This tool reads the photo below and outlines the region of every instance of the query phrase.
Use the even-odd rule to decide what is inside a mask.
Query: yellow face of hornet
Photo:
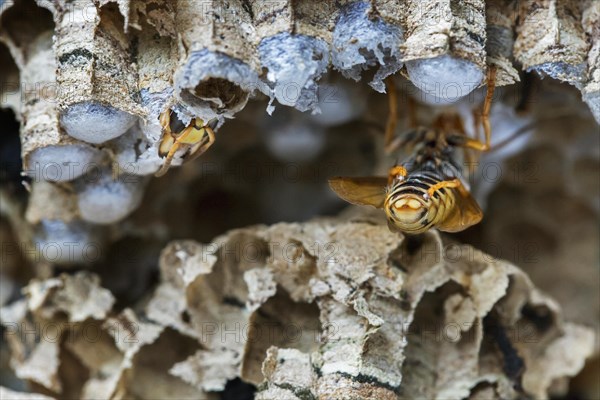
[[[166,159],[161,167],[155,175],[157,177],[165,174],[169,168],[175,154],[178,150],[183,149],[189,150],[184,156],[187,160],[191,160],[197,157],[203,153],[213,144],[215,139],[213,130],[216,125],[216,119],[206,124],[200,118],[193,118],[187,126],[184,126],[177,118],[172,110],[168,109],[161,114],[159,120],[163,130],[163,135],[160,142],[159,149],[159,155]]]
[[[460,148],[464,150],[486,151],[490,150],[491,132],[489,117],[495,82],[495,67],[489,67],[487,83],[488,88],[480,118],[485,136],[485,142],[468,137],[459,114],[441,114],[434,120],[431,128],[418,127],[415,114],[409,117],[409,123],[413,129],[394,139],[394,133],[396,125],[396,93],[393,80],[388,78],[387,86],[389,90],[390,113],[385,134],[386,153],[405,145],[413,150],[413,155],[404,163],[391,168],[387,177],[337,177],[329,180],[330,187],[339,197],[352,204],[373,206],[384,210],[391,230],[412,234],[419,234],[433,228],[448,232],[458,232],[480,222],[483,216],[483,212],[468,190],[468,185],[463,184],[461,171],[453,157],[453,148]],[[463,153],[466,159],[471,154],[467,151]]]

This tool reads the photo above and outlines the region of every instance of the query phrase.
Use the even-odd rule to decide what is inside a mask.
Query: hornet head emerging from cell
[[[167,171],[177,151],[181,149],[187,150],[183,156],[186,161],[191,161],[205,152],[215,142],[214,130],[217,124],[218,120],[214,119],[205,124],[203,120],[199,118],[192,118],[189,124],[186,126],[179,120],[172,109],[167,109],[160,115],[159,119],[163,132],[159,147],[159,155],[165,159],[164,163],[155,175],[158,177],[164,175]]]

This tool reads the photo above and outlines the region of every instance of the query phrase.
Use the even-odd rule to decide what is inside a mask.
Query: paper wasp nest
[[[287,224],[235,230],[204,245],[194,241],[174,241],[163,250],[160,259],[160,282],[148,299],[115,315],[113,295],[99,284],[98,277],[88,271],[32,282],[25,289],[26,298],[4,308],[2,317],[16,375],[62,397],[103,398],[153,397],[212,398],[210,392],[223,390],[235,377],[259,386],[256,399],[339,398],[393,399],[398,398],[515,398],[521,396],[546,397],[558,383],[577,372],[594,347],[593,331],[564,321],[557,304],[534,287],[528,277],[514,265],[493,258],[470,247],[442,240],[436,232],[425,235],[420,244],[401,238],[367,218],[351,220],[319,220],[303,224]],[[64,341],[29,341],[21,333],[38,325],[44,330],[57,329]]]
[[[372,1],[112,0],[0,0],[1,152],[0,225],[0,319],[3,337],[0,349],[0,398],[146,398],[369,399],[458,398],[478,399],[599,397],[600,390],[589,376],[598,373],[599,286],[598,258],[600,78],[600,3],[593,0],[376,0]],[[382,133],[388,113],[386,84],[395,84],[399,97],[399,132],[413,117],[427,127],[441,111],[456,111],[473,137],[489,68],[495,67],[497,92],[491,111],[493,143],[506,143],[498,150],[482,156],[470,190],[485,211],[482,223],[453,237],[431,231],[418,239],[390,233],[382,216],[351,208],[338,216],[344,206],[327,187],[327,179],[336,175],[362,176],[383,173],[396,160],[383,154]],[[165,112],[184,126],[197,119],[214,124],[216,141],[201,157],[184,165],[185,150],[176,151],[167,178],[153,178],[166,160],[158,154],[164,134],[159,118]]]

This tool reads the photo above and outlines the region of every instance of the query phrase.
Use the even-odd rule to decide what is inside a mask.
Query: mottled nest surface
[[[20,0],[0,2],[1,145],[0,208],[0,399],[77,399],[423,399],[600,398],[600,289],[598,216],[600,209],[600,2],[557,0],[318,1]],[[382,213],[344,204],[327,188],[328,177],[383,174],[403,154],[383,155],[383,137],[388,111],[384,80],[398,89],[398,133],[406,130],[412,117],[426,127],[442,112],[459,113],[470,136],[485,93],[485,77],[490,67],[497,69],[497,88],[491,112],[492,144],[503,143],[519,130],[523,133],[481,157],[466,179],[486,215],[480,224],[454,236],[433,231],[415,237],[389,232]],[[159,113],[171,108],[184,125],[194,117],[217,121],[216,143],[200,158],[182,166],[183,152],[177,153],[167,177],[152,177],[161,166]]]

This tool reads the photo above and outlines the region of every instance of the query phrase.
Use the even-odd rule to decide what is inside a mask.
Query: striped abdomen
[[[391,229],[398,230],[411,234],[416,234],[424,232],[442,222],[450,215],[456,205],[456,194],[453,188],[444,187],[436,190],[431,197],[427,193],[431,187],[444,180],[443,176],[435,171],[420,171],[411,173],[405,180],[395,183],[388,191],[384,206]]]

